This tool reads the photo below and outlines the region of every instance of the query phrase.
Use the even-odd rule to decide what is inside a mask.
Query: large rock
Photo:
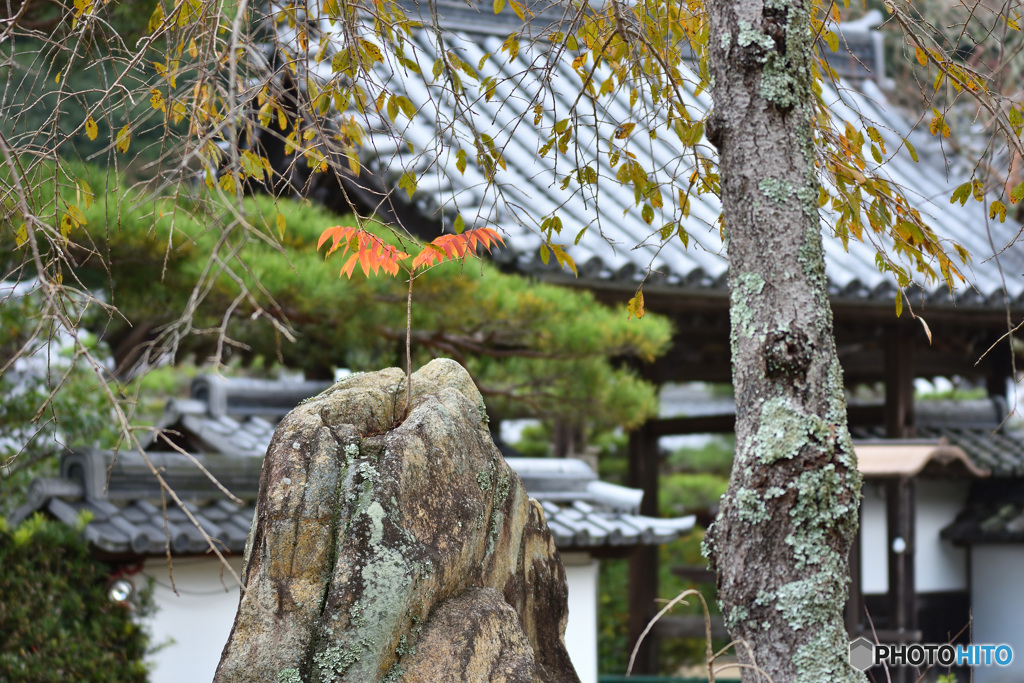
[[[404,420],[405,376],[399,369],[352,376],[293,410],[277,428],[264,465],[256,514],[246,550],[243,597],[215,679],[223,682],[416,681],[509,681],[577,682],[562,639],[568,613],[565,575],[539,505],[528,498],[518,477],[505,463],[490,438],[483,400],[465,369],[453,361],[435,360],[414,374],[410,413]]]

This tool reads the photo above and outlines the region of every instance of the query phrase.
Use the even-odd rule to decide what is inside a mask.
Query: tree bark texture
[[[865,677],[850,666],[843,614],[848,582],[847,556],[857,528],[861,483],[847,426],[842,376],[834,342],[821,239],[812,131],[813,118],[811,0],[707,0],[710,23],[709,53],[715,106],[710,127],[720,154],[724,226],[730,267],[732,364],[737,408],[735,463],[719,517],[709,531],[705,551],[718,573],[719,601],[741,662],[769,673],[773,681],[863,681]],[[743,681],[765,680],[750,667],[743,672]]]
[[[459,681],[504,681],[508,683],[580,683],[563,644],[568,612],[565,575],[539,503],[529,500],[518,476],[506,464],[491,440],[483,401],[468,373],[454,361],[437,359],[412,376],[411,410],[403,419],[407,377],[397,368],[349,377],[293,410],[277,428],[265,459],[253,527],[247,543],[243,577],[244,589],[232,631],[214,681],[236,683],[372,683],[455,683]]]

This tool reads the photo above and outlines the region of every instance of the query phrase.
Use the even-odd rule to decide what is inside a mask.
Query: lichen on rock
[[[454,361],[435,360],[413,375],[409,414],[404,416],[406,379],[399,369],[350,376],[292,411],[278,427],[266,458],[254,525],[249,540],[239,611],[217,673],[216,681],[389,681],[448,680],[423,678],[434,657],[460,677],[457,666],[502,673],[499,678],[456,677],[450,680],[578,681],[563,643],[568,604],[565,575],[539,505],[529,500],[517,475],[507,466],[491,440],[482,399],[467,372]],[[491,634],[495,652],[477,652],[456,663],[447,655],[461,643],[466,627]],[[439,615],[459,628],[444,628]],[[452,612],[462,604],[468,611]]]

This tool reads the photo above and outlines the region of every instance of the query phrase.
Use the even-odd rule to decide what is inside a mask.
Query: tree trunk
[[[847,555],[856,530],[861,483],[847,426],[842,377],[834,343],[820,231],[812,133],[813,102],[811,64],[813,38],[808,21],[812,0],[707,0],[711,26],[709,46],[715,110],[707,127],[709,138],[720,150],[724,223],[730,267],[733,376],[737,407],[736,455],[729,488],[704,548],[718,574],[719,600],[742,663],[762,668],[775,681],[863,681],[865,677],[850,667],[843,618],[848,579]],[[743,681],[763,680],[751,669],[744,670]]]

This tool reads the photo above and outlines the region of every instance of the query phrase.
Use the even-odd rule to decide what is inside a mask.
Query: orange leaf
[[[321,235],[318,242],[318,250],[329,240],[333,240],[332,245],[327,252],[328,256],[344,244],[342,255],[352,252],[339,273],[350,278],[357,263],[368,278],[371,271],[376,275],[381,269],[393,276],[397,275],[400,261],[410,256],[391,245],[385,244],[380,238],[366,231],[347,226],[335,226],[325,230]]]
[[[504,243],[502,238],[494,229],[486,228],[477,228],[465,231],[457,235],[448,234],[440,236],[425,246],[419,255],[413,261],[413,269],[432,266],[436,263],[464,258],[468,254],[475,255],[479,244],[489,251],[496,242]]]

